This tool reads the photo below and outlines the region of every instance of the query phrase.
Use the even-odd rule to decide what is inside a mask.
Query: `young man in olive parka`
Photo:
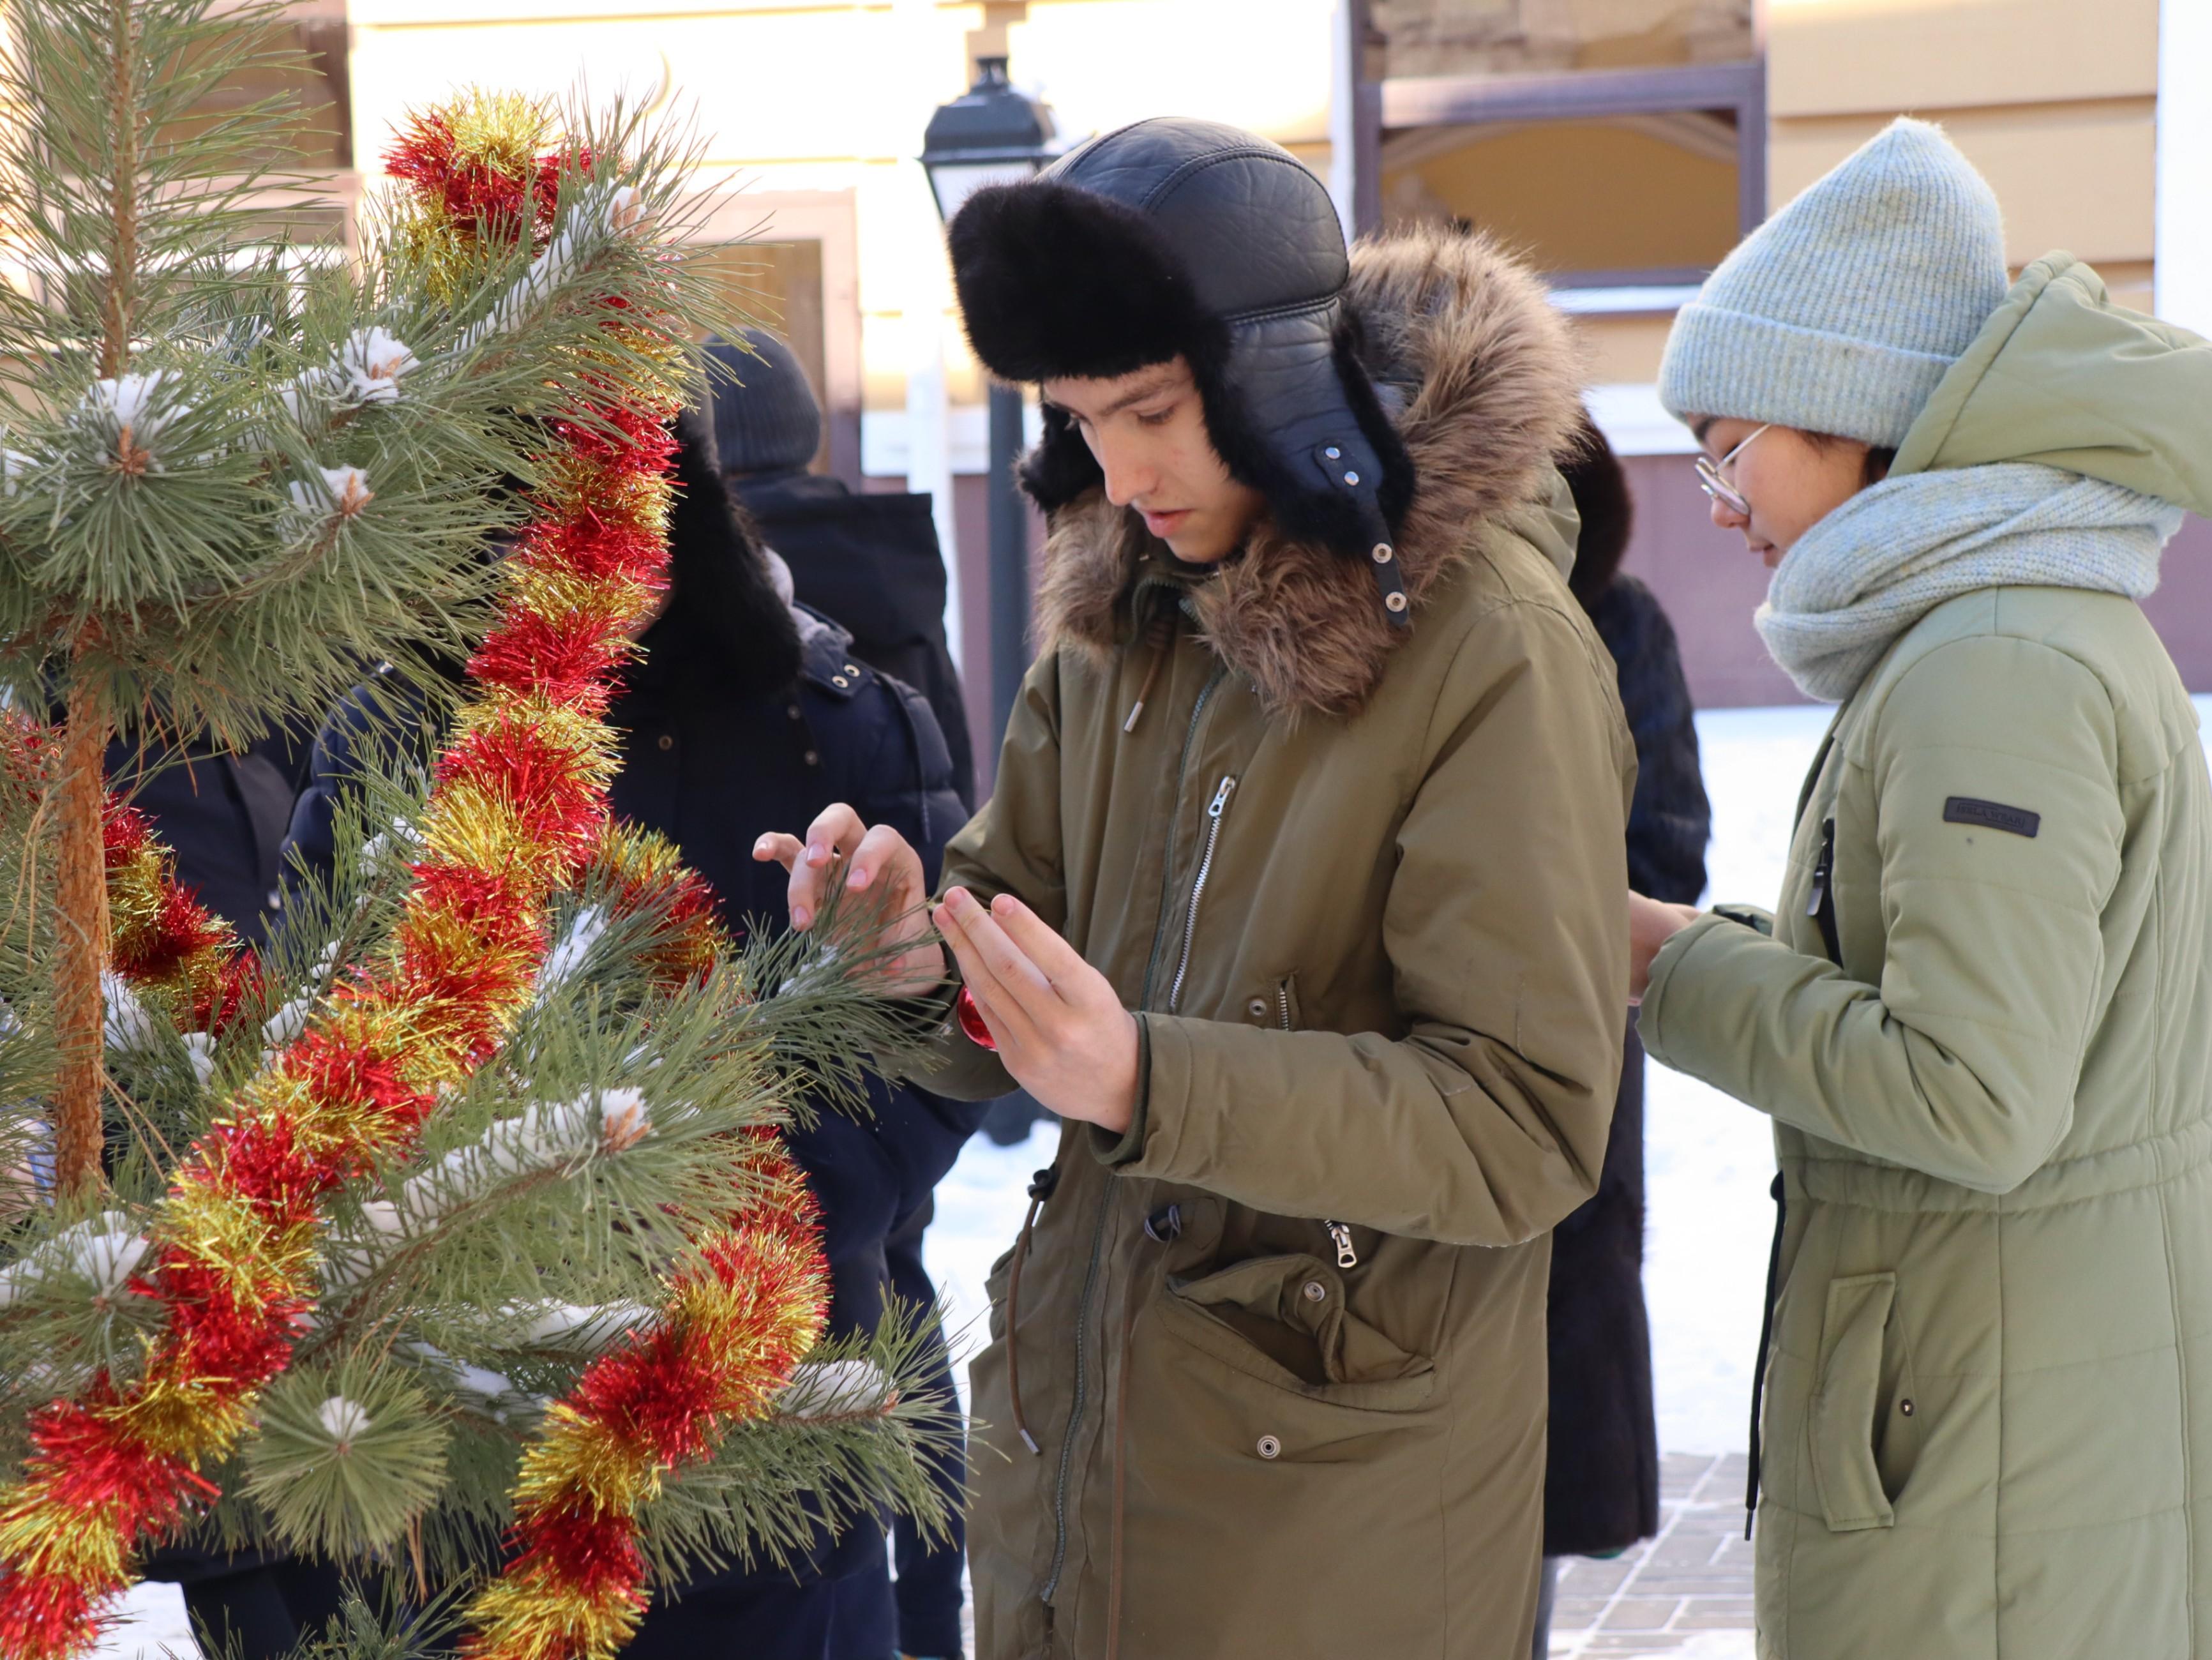
[[[1374,1654],[1521,1660],[1536,1602],[1545,1452],[1547,1231],[1595,1187],[1619,1070],[1625,996],[1624,822],[1635,768],[1607,655],[1567,589],[1575,521],[1553,464],[1577,421],[1576,358],[1537,281],[1477,238],[1426,232],[1346,248],[1327,192],[1279,147],[1212,123],[1154,119],[1097,138],[1034,180],[978,192],[950,230],[958,291],[976,355],[1000,379],[1042,384],[1045,432],[1022,477],[1050,520],[1039,608],[1042,645],[1006,735],[994,798],[948,848],[939,903],[902,923],[890,988],[933,1002],[934,1040],[898,1061],[933,1090],[977,1099],[1021,1085],[1070,1122],[1019,1240],[991,1277],[991,1341],[971,1372],[981,1438],[969,1534],[981,1656],[1193,1660],[1230,1655]],[[837,879],[903,913],[923,900],[919,862],[894,834],[834,809],[798,837],[765,837],[757,854],[789,866],[793,923],[808,926]]]

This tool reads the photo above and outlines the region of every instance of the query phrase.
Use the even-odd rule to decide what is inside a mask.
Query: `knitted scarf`
[[[1895,639],[1936,606],[1967,592],[1997,586],[2062,587],[2143,597],[2156,588],[2160,553],[2183,521],[2183,509],[2120,486],[2037,464],[2001,463],[1893,477],[1856,495],[1805,533],[1779,562],[1754,621],[1771,654],[1808,696],[1830,702],[1846,699]]]

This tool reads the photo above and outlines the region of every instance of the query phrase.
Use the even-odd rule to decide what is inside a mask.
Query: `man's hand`
[[[866,828],[853,808],[839,802],[824,810],[808,829],[804,843],[788,834],[771,833],[758,839],[752,853],[757,862],[779,861],[789,873],[787,903],[792,927],[801,933],[811,927],[832,893],[837,865],[844,865],[843,885],[850,893],[878,896],[888,923],[878,946],[895,954],[884,964],[883,994],[893,997],[921,995],[938,988],[946,976],[943,949],[934,943],[916,943],[910,951],[898,952],[899,946],[922,940],[929,927],[923,909],[927,898],[920,855],[895,829],[882,825]]]
[[[967,890],[955,886],[935,909],[934,921],[957,959],[965,983],[1008,1071],[1039,1103],[1063,1117],[1089,1122],[1115,1135],[1128,1130],[1138,1095],[1139,1044],[1136,1024],[1108,981],[1029,908],[1010,895],[999,896],[988,909]]]
[[[1696,907],[1662,903],[1632,892],[1629,894],[1630,951],[1630,1003],[1639,1004],[1649,988],[1650,969],[1654,959],[1669,938],[1698,919],[1702,914]]]

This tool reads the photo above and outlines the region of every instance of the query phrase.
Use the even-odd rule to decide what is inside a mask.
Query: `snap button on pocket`
[[[1913,1415],[1915,1409],[1914,1402],[1910,1399],[1906,1399],[1900,1402],[1899,1408],[1901,1414],[1907,1417]]]
[[[1264,1020],[1267,1013],[1267,1006],[1265,1000],[1255,997],[1248,1004],[1248,1014],[1255,1020]]]
[[[1303,1288],[1303,1294],[1308,1301],[1317,1303],[1323,1301],[1328,1294],[1327,1288],[1323,1283],[1316,1280],[1306,1281]]]
[[[1273,1460],[1278,1457],[1281,1450],[1281,1444],[1278,1438],[1273,1435],[1262,1435],[1258,1440],[1256,1449],[1261,1459]]]

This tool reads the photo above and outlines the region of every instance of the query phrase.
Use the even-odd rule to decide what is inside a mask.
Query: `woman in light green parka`
[[[1632,968],[1648,1052],[1774,1118],[1784,1207],[1765,1382],[1757,1536],[1759,1653],[1780,1660],[2182,1660],[2212,1650],[2212,799],[2191,704],[2139,606],[2184,508],[2212,512],[2212,345],[2111,303],[2094,271],[2054,253],[2007,283],[1997,209],[1985,185],[1934,127],[1899,122],[1742,244],[1680,319],[1662,372],[1662,397],[1698,432],[1716,522],[1741,531],[1776,570],[1758,626],[1802,689],[1842,705],[1804,788],[1778,916],[1729,907],[1708,915],[1633,899]]]

